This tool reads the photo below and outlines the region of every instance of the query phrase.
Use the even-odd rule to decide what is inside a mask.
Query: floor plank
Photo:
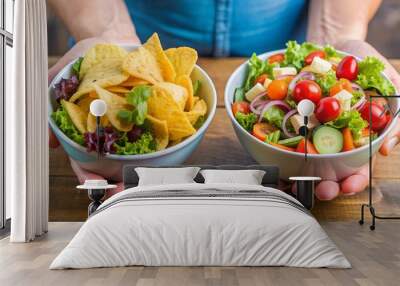
[[[50,271],[48,267],[51,262],[78,230],[83,223],[64,222],[50,223],[49,233],[28,244],[10,244],[7,238],[0,241],[0,285],[8,286],[27,285],[58,285],[155,285],[159,286],[200,285],[235,285],[244,286],[285,285],[379,285],[391,286],[398,285],[398,274],[400,270],[400,222],[379,221],[376,232],[370,232],[367,226],[360,226],[355,222],[322,222],[323,227],[331,238],[343,252],[352,264],[353,268],[348,270],[334,269],[313,269],[273,267],[137,267]]]

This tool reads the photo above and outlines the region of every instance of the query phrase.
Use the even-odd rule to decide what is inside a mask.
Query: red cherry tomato
[[[345,78],[351,81],[355,80],[357,78],[358,74],[358,64],[356,60],[353,56],[347,56],[343,58],[339,64],[336,69],[336,74],[337,78]]]
[[[363,119],[369,122],[369,112],[370,106],[371,104],[371,108],[372,122],[371,127],[373,131],[379,131],[383,129],[386,125],[390,118],[386,113],[384,108],[378,104],[374,102],[370,103],[368,102],[364,104],[365,105],[361,108],[360,112]]]
[[[267,74],[262,74],[256,78],[255,83],[257,83],[264,84],[264,83],[268,76]]]
[[[308,54],[305,58],[305,60],[304,60],[306,65],[310,65],[315,57],[320,57],[318,58],[325,59],[326,57],[326,55],[324,51],[320,50],[316,51],[315,51]]]
[[[277,54],[273,55],[268,58],[268,63],[271,64],[276,62],[279,63],[283,62],[285,58],[285,55],[282,53]]]
[[[237,102],[233,103],[232,107],[232,111],[235,117],[237,112],[242,112],[240,113],[246,114],[250,113],[250,107],[249,103],[248,103],[244,101],[240,102]]]
[[[253,127],[253,135],[260,140],[264,142],[266,138],[267,134],[268,134],[276,130],[277,129],[273,126],[267,123],[263,122],[259,123],[256,123]]]
[[[315,114],[317,118],[321,123],[325,123],[336,119],[340,114],[340,104],[338,100],[336,98],[332,97],[328,97],[321,99],[318,104],[315,111]]]
[[[296,85],[293,91],[293,97],[296,102],[299,102],[304,99],[308,99],[315,103],[316,105],[320,101],[322,92],[320,87],[316,82],[309,80],[300,80]]]

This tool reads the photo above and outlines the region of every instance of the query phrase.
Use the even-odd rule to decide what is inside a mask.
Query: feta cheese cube
[[[323,74],[328,72],[332,68],[332,64],[329,62],[319,57],[314,57],[314,58],[310,66],[313,72]]]
[[[299,134],[299,131],[300,127],[304,125],[304,119],[301,115],[297,114],[295,115],[293,115],[290,119],[290,121],[295,130],[296,134]],[[307,126],[309,130],[311,130],[320,125],[320,124],[315,115],[316,114],[312,114],[309,118]]]
[[[342,113],[344,111],[349,111],[351,108],[351,100],[353,95],[349,92],[346,90],[341,90],[341,91],[337,93],[334,97],[335,98],[339,101]]]
[[[266,91],[266,89],[262,84],[258,83],[251,88],[251,89],[246,92],[245,96],[247,100],[251,102],[256,97],[261,93]]]
[[[297,72],[296,68],[292,67],[276,67],[274,68],[273,69],[273,74],[274,78],[276,78],[282,76],[293,76],[297,74]]]
[[[271,79],[267,78],[266,78],[263,85],[266,90],[272,81]]]

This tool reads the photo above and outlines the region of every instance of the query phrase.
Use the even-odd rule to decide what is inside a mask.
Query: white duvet
[[[278,190],[261,186],[230,184],[195,184],[189,184],[137,187],[126,190],[112,197],[102,204],[97,212],[86,221],[72,240],[51,264],[49,269],[107,267],[135,265],[158,266],[279,266],[349,268],[350,264],[341,252],[330,239],[315,219],[306,211],[298,207],[299,202]],[[234,195],[225,197],[194,196],[170,197],[129,199],[130,195],[136,196],[140,192],[163,192],[173,190],[197,192],[202,194],[229,191],[263,191],[270,199],[242,195],[238,198]]]

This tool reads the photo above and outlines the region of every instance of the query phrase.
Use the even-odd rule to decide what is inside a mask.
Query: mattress
[[[112,267],[140,265],[149,266],[276,266],[350,268],[350,264],[343,254],[331,240],[312,215],[294,198],[276,189],[262,186],[233,184],[203,184],[193,183],[156,186],[140,186],[128,189],[106,200],[99,208],[83,225],[75,236],[50,265],[50,269]]]

